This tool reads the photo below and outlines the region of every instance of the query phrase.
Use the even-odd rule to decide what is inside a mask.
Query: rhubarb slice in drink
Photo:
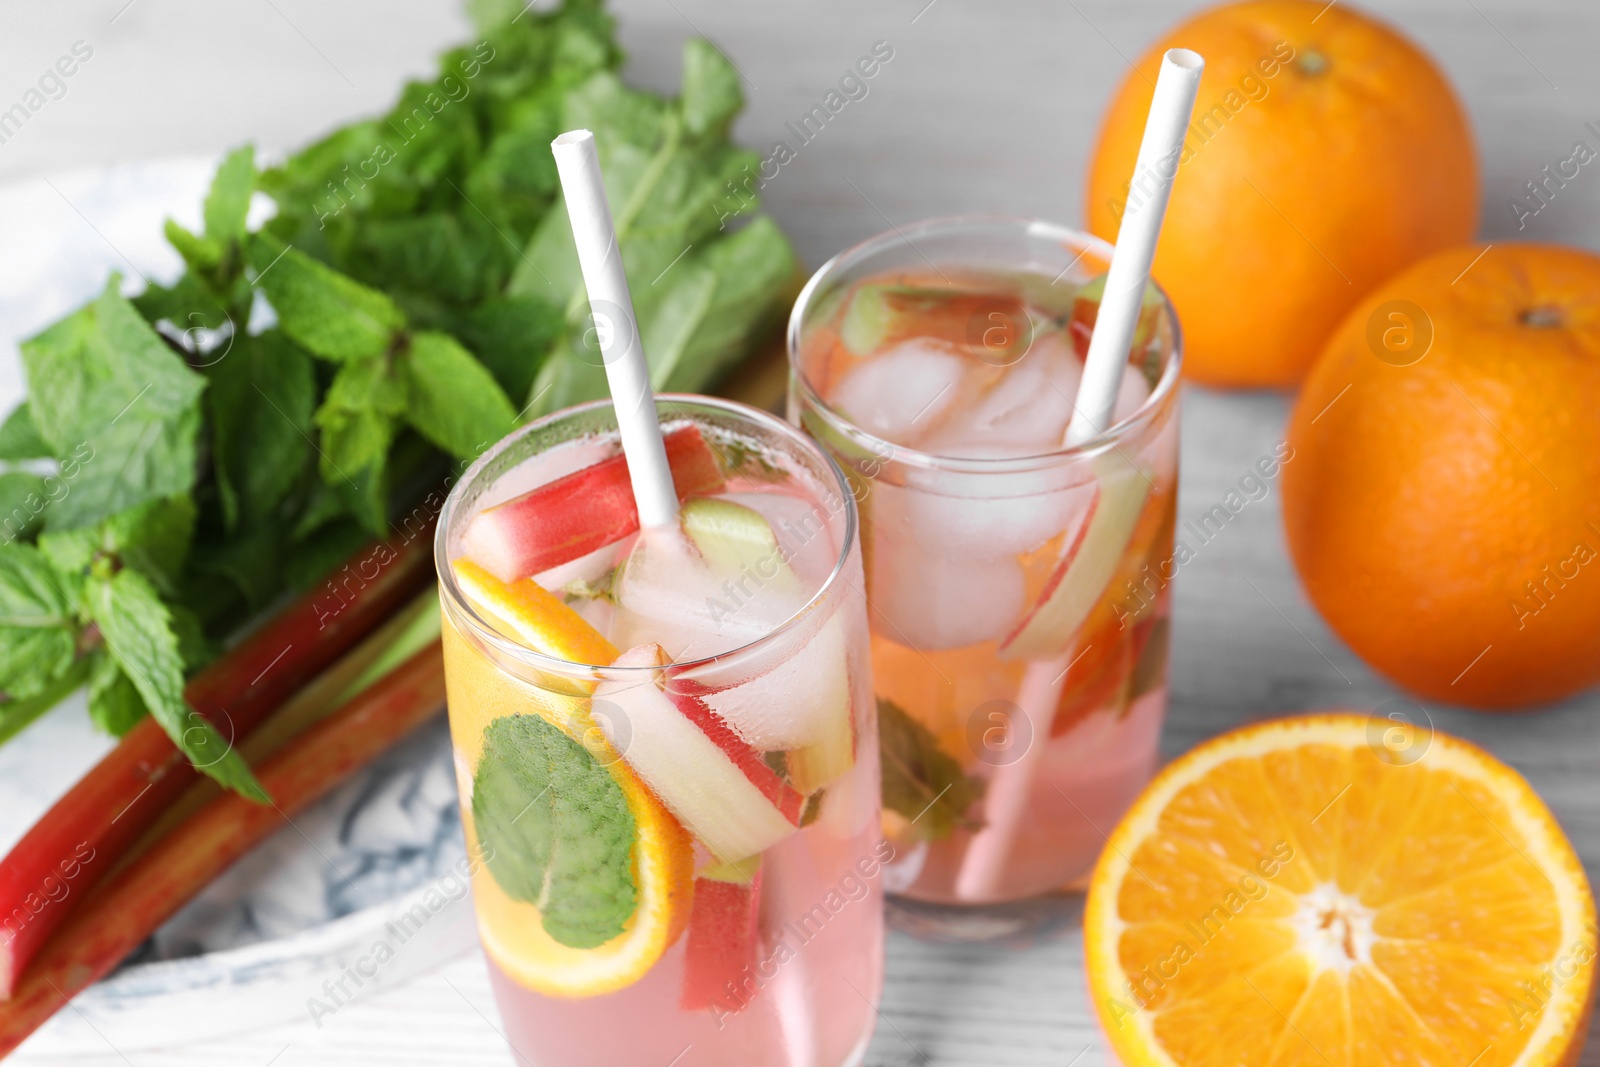
[[[1000,653],[1005,658],[1047,659],[1062,653],[1106,591],[1129,544],[1149,492],[1150,482],[1145,473],[1113,453],[1097,463],[1096,495],[1087,520],[1068,544],[1036,603],[1013,633],[1001,642]]]
[[[721,862],[736,862],[758,854],[795,832],[799,825],[804,798],[767,765],[760,753],[743,741],[697,696],[663,690],[661,669],[668,659],[663,649],[654,644],[637,646],[622,654],[612,667],[633,668],[628,677],[608,677],[595,691],[594,701],[613,713],[594,716],[597,724],[631,767],[694,836]]]
[[[639,518],[625,456],[620,453],[484,510],[474,517],[462,536],[462,551],[504,582],[530,577],[585,556],[639,531]],[[664,443],[676,490],[680,498],[718,492],[724,485],[724,471],[697,426],[688,424],[664,434]]]
[[[846,346],[858,355],[867,356],[897,342],[919,337],[936,339],[997,365],[1008,364],[1026,352],[1031,340],[1031,320],[1026,306],[1015,293],[966,291],[903,285],[862,285],[853,292],[840,324],[840,336]]]
[[[1088,281],[1078,290],[1068,322],[1068,329],[1080,359],[1087,356],[1089,342],[1096,322],[1108,275],[1102,274]],[[1138,321],[1133,335],[1132,350],[1137,351],[1145,347],[1154,339],[1163,301],[1160,293],[1153,283],[1147,281],[1142,296]]]
[[[758,963],[759,937],[759,912],[762,869],[759,856],[738,863],[713,865],[696,877],[688,927],[680,1007],[689,1012],[716,1008],[726,1012],[738,1012],[746,1006],[756,987],[743,984]]]
[[[673,675],[668,687],[700,698],[746,742],[764,751],[785,750],[791,783],[802,793],[811,793],[835,781],[854,765],[854,749],[846,639],[843,620],[837,616],[822,621],[803,617],[795,624],[812,634],[771,664],[740,663],[740,683],[724,687],[680,675]],[[687,501],[682,512],[683,531],[708,568],[717,595],[742,596],[756,604],[760,616],[780,621],[802,610],[805,588],[788,560],[804,546],[781,546],[770,522],[756,508],[724,499],[708,498]]]

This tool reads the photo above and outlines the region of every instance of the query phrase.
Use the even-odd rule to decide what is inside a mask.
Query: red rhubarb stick
[[[24,969],[94,881],[113,867],[122,854],[194,780],[197,773],[153,719],[142,721],[30,829],[0,864],[0,1002],[11,996]],[[190,681],[184,693],[189,704],[236,744],[315,675],[326,669],[432,579],[432,522],[401,536],[371,544]]]
[[[311,803],[444,707],[445,698],[441,646],[435,641],[257,769],[258,778],[275,800],[275,806],[261,806],[235,794],[221,796],[91,893],[73,920],[52,939],[0,1010],[0,1058],[8,1054],[79,991],[103,977],[215,877]]]

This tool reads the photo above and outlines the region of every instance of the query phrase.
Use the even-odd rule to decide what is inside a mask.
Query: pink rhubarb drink
[[[441,575],[449,712],[479,930],[507,1035],[520,1061],[540,1067],[742,1066],[839,1067],[860,1062],[872,1028],[882,975],[881,883],[889,851],[881,840],[877,740],[855,506],[838,470],[813,444],[777,419],[737,404],[694,397],[657,399],[680,516],[672,527],[641,529],[610,403],[573,408],[522,428],[482,456],[449,495],[435,549]]]
[[[851,478],[861,511],[875,685],[884,757],[884,826],[895,853],[888,890],[931,905],[998,905],[1073,887],[1090,869],[1110,828],[1152,773],[1167,699],[1168,621],[1177,474],[1179,345],[1176,323],[1164,296],[1149,288],[1110,426],[1081,447],[1063,446],[1111,251],[1103,242],[1043,223],[974,216],[935,221],[876,237],[836,258],[814,276],[790,319],[791,417],[822,443]],[[945,934],[1005,930],[968,910],[903,907]]]

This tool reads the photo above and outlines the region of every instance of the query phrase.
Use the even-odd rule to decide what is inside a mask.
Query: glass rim
[[[569,677],[598,678],[627,678],[667,668],[683,673],[753,654],[777,643],[800,624],[841,583],[857,536],[858,520],[854,497],[842,468],[818,443],[794,426],[768,412],[737,401],[697,394],[655,393],[656,403],[707,408],[754,424],[798,445],[831,473],[838,498],[843,501],[844,524],[841,548],[831,570],[812,596],[775,628],[748,642],[714,655],[656,665],[629,667],[582,663],[547,655],[510,638],[480,612],[462,590],[448,561],[447,548],[451,529],[466,492],[486,466],[522,438],[563,421],[613,406],[609,398],[586,402],[552,412],[515,429],[480,455],[455,482],[441,507],[434,537],[434,560],[440,588],[441,609],[465,620],[472,633],[463,635],[479,640],[511,659],[534,669]]]
[[[913,237],[962,228],[1021,229],[1026,235],[1056,239],[1102,255],[1108,265],[1114,246],[1101,238],[1045,220],[1023,216],[977,213],[934,217],[882,231],[834,255],[812,274],[796,299],[786,327],[786,350],[792,388],[803,393],[807,406],[818,413],[830,427],[870,453],[919,469],[978,474],[1024,473],[1049,468],[1116,448],[1123,440],[1149,425],[1178,384],[1183,360],[1183,334],[1177,314],[1166,291],[1151,278],[1172,331],[1171,358],[1146,399],[1133,414],[1082,443],[1024,456],[981,458],[943,456],[896,443],[865,430],[819,395],[799,363],[804,316],[824,284],[860,258],[901,242],[917,250]]]

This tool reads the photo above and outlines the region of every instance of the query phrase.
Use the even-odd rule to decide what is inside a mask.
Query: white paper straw
[[[1079,445],[1103,433],[1109,425],[1139,317],[1143,296],[1204,65],[1198,53],[1185,49],[1170,49],[1163,59],[1099,309],[1066,439],[1067,447]]]
[[[620,433],[641,525],[650,528],[674,526],[677,521],[678,501],[664,447],[646,361],[592,135],[589,130],[573,130],[556,137],[552,145]]]
[[[1160,70],[1115,248],[1065,443],[1069,448],[1092,440],[1108,429],[1137,324],[1158,238],[1204,66],[1202,57],[1186,48],[1166,51]],[[1017,704],[1029,731],[1029,746],[1015,762],[997,768],[989,782],[984,805],[985,827],[970,841],[955,883],[958,899],[975,902],[992,899],[1003,890],[1005,866],[1028,811],[1035,773],[1049,737],[1069,666],[1076,657],[1076,639],[1056,660],[1030,662],[1021,683]]]

